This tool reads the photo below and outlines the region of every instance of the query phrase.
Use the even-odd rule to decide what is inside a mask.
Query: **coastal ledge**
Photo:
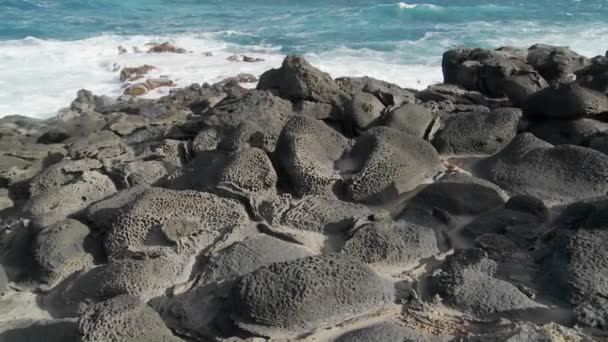
[[[12,115],[0,119],[0,341],[257,341],[265,339],[336,341],[590,341],[608,331],[608,220],[608,55],[586,58],[566,48],[537,44],[524,51],[514,48],[450,50],[443,55],[444,82],[418,91],[368,77],[332,78],[298,56],[287,56],[280,68],[269,70],[260,76],[242,75],[214,84],[194,84],[158,99],[98,96],[82,89],[70,106],[48,121]],[[151,67],[124,71],[125,79],[135,80]],[[258,82],[256,89],[241,88],[242,80]]]

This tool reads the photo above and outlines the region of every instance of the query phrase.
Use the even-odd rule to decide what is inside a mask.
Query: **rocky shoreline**
[[[213,85],[203,84],[175,90],[160,99],[97,96],[84,89],[55,119],[42,121],[14,115],[0,119],[0,341],[251,341],[272,340],[351,341],[602,341],[608,336],[608,56],[589,59],[566,48],[538,44],[525,51],[513,48],[450,50],[443,55],[444,82],[419,92],[365,76],[333,79],[298,56],[287,56],[282,65],[259,76],[241,75]],[[121,81],[138,81],[152,65],[121,70]],[[133,95],[156,85],[147,79]],[[243,82],[258,82],[255,90],[241,87]]]

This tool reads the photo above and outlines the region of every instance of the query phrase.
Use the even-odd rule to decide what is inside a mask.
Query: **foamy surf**
[[[0,92],[0,116],[18,114],[42,118],[51,117],[73,99],[78,90],[84,88],[101,95],[120,96],[124,90],[119,79],[119,73],[122,68],[140,66],[146,64],[152,65],[157,68],[149,73],[149,77],[167,77],[175,82],[176,87],[183,87],[195,83],[213,83],[240,73],[249,73],[258,76],[270,68],[279,67],[284,56],[279,47],[241,46],[210,38],[211,34],[193,34],[169,36],[102,36],[76,41],[43,40],[30,37],[22,40],[0,42]],[[347,49],[339,49],[325,53],[305,54],[313,63],[334,77],[366,75],[391,81],[402,86],[420,88],[441,81],[441,74],[437,59],[433,65],[408,65],[391,61],[371,51]],[[164,42],[164,40],[187,50],[185,54],[169,53],[151,54],[145,53],[151,42]],[[264,61],[254,63],[228,61],[228,57],[241,53]],[[171,88],[164,86],[144,96],[153,98],[167,94]],[[118,53],[118,45],[126,48],[128,52],[122,55]]]

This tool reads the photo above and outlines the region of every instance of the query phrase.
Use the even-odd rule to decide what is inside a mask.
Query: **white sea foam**
[[[403,2],[399,2],[398,4],[399,8],[404,9],[411,9],[419,7],[423,7],[431,9],[436,9],[441,7],[436,5],[430,4],[410,4]]]
[[[0,42],[0,116],[16,114],[38,117],[52,117],[59,109],[68,105],[79,89],[84,88],[99,94],[118,96],[122,90],[118,77],[120,68],[149,64],[157,68],[150,73],[150,77],[168,76],[179,88],[193,83],[216,82],[239,73],[250,73],[258,76],[270,68],[279,67],[284,56],[278,47],[245,47],[227,43],[212,38],[211,34],[190,34],[175,36],[134,36],[130,37],[104,36],[74,41],[59,41],[28,38],[21,40]],[[335,77],[351,75],[356,76],[366,75],[392,81],[403,86],[420,88],[441,80],[439,66],[406,65],[384,61],[381,56],[374,56],[364,51],[340,49],[328,53],[307,55],[311,62]],[[169,41],[176,46],[187,49],[190,53],[182,54],[163,53],[159,54],[134,53],[131,47],[135,46],[144,51],[148,48],[147,43]],[[265,59],[260,63],[231,62],[226,59],[233,54],[242,54]],[[161,88],[145,96],[156,97],[167,94],[170,88]],[[130,53],[118,55],[118,45],[127,48]],[[204,56],[210,51],[213,56]]]

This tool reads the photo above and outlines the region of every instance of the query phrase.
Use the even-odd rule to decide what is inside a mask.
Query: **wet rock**
[[[352,236],[344,245],[342,252],[356,259],[369,264],[384,264],[393,266],[410,267],[417,265],[424,259],[429,258],[439,253],[435,234],[432,229],[400,221],[392,221],[389,217],[359,224],[351,229]]]
[[[51,286],[75,272],[92,267],[93,265],[93,256],[86,249],[85,241],[89,233],[89,228],[76,220],[69,219],[64,221],[59,222],[44,229],[38,234],[34,243],[34,254],[41,273],[40,276],[42,280]]]
[[[576,72],[577,82],[584,87],[590,88],[608,95],[608,56],[605,57],[600,56],[593,58],[590,65]]]
[[[152,47],[146,52],[149,53],[184,53],[188,52],[185,49],[181,48],[177,48],[168,42],[163,42],[165,43],[156,44],[152,44]]]
[[[115,297],[104,302],[95,304],[88,308],[79,319],[78,324],[78,330],[82,338],[82,342],[107,341],[137,341],[168,342],[177,342],[182,340],[173,335],[156,312],[145,303],[132,296],[125,295]]]
[[[294,192],[299,196],[310,194],[324,194],[329,192],[331,187],[341,178],[334,168],[334,162],[340,158],[350,144],[349,140],[322,122],[314,119],[298,116],[288,121],[280,135],[274,155],[280,165],[289,176]]]
[[[150,71],[156,69],[154,66],[148,65],[147,64],[137,67],[126,67],[121,70],[119,78],[121,82],[132,81],[140,78],[144,75],[148,73]]]
[[[589,149],[570,145],[554,146],[535,137],[527,132],[519,135],[512,140],[510,144],[497,154],[482,161],[476,168],[480,175],[510,192],[529,195],[551,203],[566,203],[585,198],[590,198],[603,195],[608,191],[608,184],[606,176],[608,172],[608,158],[602,153]]]
[[[532,46],[528,49],[527,62],[537,70],[545,79],[551,83],[572,79],[572,75],[579,70],[590,64],[589,59],[572,51],[567,47],[560,47],[541,44],[537,44]]]
[[[441,154],[456,155],[494,154],[499,151],[504,147],[516,136],[521,116],[521,111],[514,109],[505,108],[488,113],[466,113],[447,115],[440,118],[441,126],[434,136],[432,143]]]
[[[423,106],[415,104],[404,104],[394,109],[390,110],[386,116],[385,126],[422,138],[426,136],[428,130],[434,118],[432,113],[430,110]]]
[[[352,177],[347,182],[347,195],[355,201],[368,203],[389,201],[404,193],[412,190],[426,180],[435,176],[443,170],[436,150],[427,142],[419,138],[405,134],[393,129],[384,127],[375,127],[357,139],[354,147],[349,153],[348,158],[352,158]]]
[[[90,111],[94,111],[96,107],[95,99],[91,91],[84,89],[82,89],[77,92],[77,96],[75,100],[74,99],[69,108],[77,113]]]
[[[204,271],[201,279],[203,283],[217,282],[234,279],[250,273],[261,267],[275,263],[299,259],[312,255],[306,248],[266,235],[258,235],[253,237],[233,244],[229,247],[221,251],[216,255],[212,256]]]
[[[185,255],[199,252],[209,247],[235,227],[247,223],[248,219],[244,209],[239,203],[233,200],[224,199],[211,194],[193,191],[177,191],[158,188],[151,188],[140,196],[126,208],[122,212],[113,224],[105,239],[105,248],[109,255],[116,256],[130,252],[151,252],[170,249],[176,249]]]
[[[346,115],[349,116],[348,120],[351,121],[353,126],[357,129],[364,130],[374,125],[378,120],[380,118],[385,107],[374,95],[362,92],[353,93],[351,101],[347,104]]]
[[[608,111],[608,99],[605,95],[594,90],[582,87],[575,83],[563,83],[543,89],[528,98],[524,107],[524,113],[526,117],[533,119],[537,118],[558,119],[566,119],[571,120],[585,117],[592,118]]]
[[[437,287],[441,296],[446,299],[449,304],[467,313],[480,316],[496,313],[533,308],[542,306],[533,301],[513,285],[505,281],[493,278],[497,266],[495,261],[488,259],[487,254],[479,249],[468,249],[466,250],[457,250],[454,255],[448,257],[438,280]]]
[[[172,80],[164,78],[152,78],[148,79],[144,82],[137,83],[129,86],[124,90],[124,95],[136,96],[140,96],[148,92],[158,88],[165,87],[170,87],[176,85]]]
[[[398,341],[411,342],[409,341],[428,342],[444,342],[451,341],[451,337],[437,336],[428,336],[409,328],[402,326],[395,322],[382,322],[363,328],[351,331],[340,336],[335,342],[375,342]]]
[[[264,336],[283,337],[294,337],[302,333],[348,319],[362,314],[369,310],[382,306],[387,299],[382,280],[365,265],[351,259],[334,255],[327,256],[314,256],[265,266],[245,276],[238,281],[234,289],[235,304],[232,317],[240,328]]]
[[[402,88],[395,84],[365,76],[363,77],[344,77],[336,79],[336,83],[346,92],[352,94],[359,92],[363,92],[375,95],[385,106],[399,106],[405,103],[414,103],[416,91]]]
[[[240,73],[233,77],[230,77],[226,78],[218,83],[221,85],[225,85],[232,82],[241,83],[253,83],[258,82],[258,78],[255,75],[246,73]]]
[[[501,189],[495,185],[482,179],[462,174],[451,174],[442,178],[438,181],[426,187],[412,198],[408,205],[424,208],[431,213],[436,208],[453,215],[477,215],[496,208],[503,205],[505,201],[503,197]]]
[[[232,55],[228,57],[227,60],[235,62],[241,61],[244,62],[254,63],[257,62],[262,62],[266,60],[259,58],[243,55]]]
[[[292,101],[305,100],[323,103],[328,103],[338,107],[342,107],[343,101],[349,97],[343,92],[335,81],[327,74],[315,68],[307,62],[304,58],[297,56],[287,56],[284,61],[281,68],[270,70],[261,75],[257,88],[261,90],[275,90],[282,97]]]

